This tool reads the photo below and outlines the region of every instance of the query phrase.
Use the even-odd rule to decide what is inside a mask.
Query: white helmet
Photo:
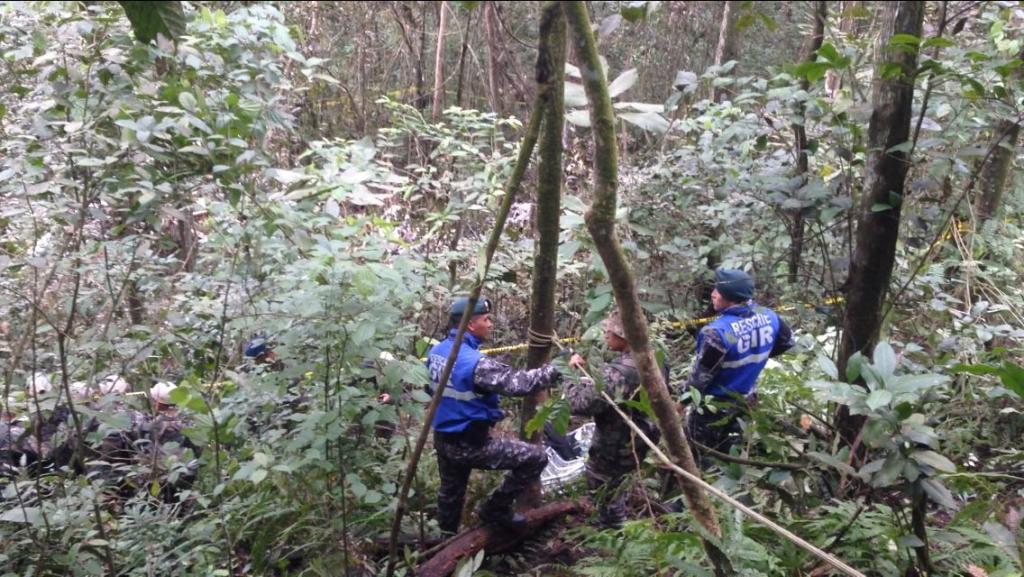
[[[54,388],[48,376],[43,373],[33,373],[33,374],[27,383],[27,390],[30,394],[33,393],[41,395],[49,392]]]
[[[129,391],[129,386],[127,382],[117,374],[113,374],[108,376],[98,383],[98,388],[101,395],[114,394],[123,395]]]
[[[151,399],[155,402],[163,404],[171,404],[170,393],[178,387],[172,383],[164,381],[165,382],[159,382],[151,388],[149,392]]]

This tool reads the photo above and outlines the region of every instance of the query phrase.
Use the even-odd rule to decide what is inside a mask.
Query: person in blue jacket
[[[511,528],[524,526],[525,518],[513,510],[514,501],[530,484],[536,481],[548,463],[544,446],[490,434],[492,427],[505,416],[499,407],[499,395],[519,397],[559,384],[561,373],[551,364],[531,370],[516,369],[480,353],[480,346],[489,336],[493,326],[491,302],[481,298],[475,306],[449,379],[432,423],[440,480],[438,496],[438,522],[442,533],[453,534],[458,532],[469,475],[473,469],[509,470],[502,483],[479,508],[478,515],[482,522],[499,524]],[[431,393],[437,387],[456,334],[458,325],[468,305],[468,297],[455,300],[450,309],[451,328],[448,337],[430,349],[427,361],[431,382]]]
[[[715,274],[715,285],[711,295],[712,305],[718,316],[702,328],[697,336],[696,359],[692,371],[681,392],[689,388],[696,389],[719,410],[713,413],[705,407],[699,412],[691,408],[687,425],[688,436],[703,445],[727,454],[742,433],[739,420],[756,402],[756,382],[769,358],[782,354],[794,346],[791,329],[773,310],[753,302],[754,281],[746,272],[733,269],[718,269]],[[704,467],[698,447],[694,447],[695,459]]]

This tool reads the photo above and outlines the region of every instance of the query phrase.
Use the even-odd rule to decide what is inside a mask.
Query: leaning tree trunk
[[[897,34],[921,35],[924,3],[907,1],[885,3],[884,30],[879,39],[872,100],[873,110],[869,126],[869,154],[865,168],[864,187],[849,278],[847,301],[838,361],[840,375],[844,375],[849,358],[856,352],[869,353],[877,342],[882,322],[882,309],[894,266],[905,180],[909,167],[905,151],[892,149],[909,141],[917,53],[890,47],[890,39]],[[846,444],[853,445],[864,422],[863,416],[850,415],[846,407],[841,407],[836,419],[839,432]],[[892,64],[898,66],[901,73],[881,75],[881,71],[890,69]]]
[[[727,0],[724,4],[721,20],[718,41],[715,54],[715,66],[721,66],[737,57],[737,21],[739,2],[735,0]],[[713,102],[721,102],[727,92],[725,87],[717,87],[713,89]]]
[[[799,268],[802,257],[804,241],[804,207],[798,206],[791,213],[791,243],[788,266],[788,280],[791,288],[796,287],[798,282]],[[809,163],[807,147],[808,143],[805,125],[806,119],[806,102],[801,102],[797,115],[801,122],[793,124],[797,164],[796,172],[801,179],[801,184],[806,185],[809,168]],[[815,62],[817,55],[817,51],[822,46],[827,15],[827,1],[819,0],[815,3],[813,31],[805,58],[809,62]],[[805,76],[800,83],[802,90],[806,92],[810,89],[810,82]]]
[[[562,133],[564,125],[564,64],[566,60],[564,15],[557,2],[545,3],[540,25],[539,48],[536,66],[536,81],[539,86],[546,86],[541,102],[543,112],[542,131],[539,137],[537,203],[536,220],[538,240],[534,264],[531,300],[530,343],[527,355],[527,368],[537,368],[548,362],[552,345],[550,341],[536,336],[551,335],[554,329],[555,294],[556,290],[561,186],[563,181],[562,166]],[[548,396],[547,391],[539,391],[524,400],[522,415],[522,436],[527,439],[525,426]],[[541,501],[539,480],[531,488],[521,501],[526,505],[535,506]],[[542,436],[536,432],[529,440],[539,442]]]
[[[650,341],[648,327],[636,290],[633,276],[615,230],[615,217],[617,198],[617,147],[615,133],[615,120],[588,13],[584,2],[577,1],[563,3],[578,58],[590,106],[590,115],[594,145],[593,169],[594,179],[594,201],[586,216],[587,226],[609,275],[628,342],[662,434],[676,463],[685,471],[700,476],[673,401],[655,360]],[[717,538],[722,535],[715,513],[703,489],[687,479],[681,479],[688,506],[697,520],[709,534]],[[711,541],[705,540],[705,548],[719,576],[733,573],[728,558]]]
[[[1017,143],[1021,130],[1021,118],[1004,118],[996,123],[992,138],[999,142],[980,173],[980,194],[975,198],[974,206],[976,229],[980,229],[986,222],[996,216],[1000,206],[1007,179],[1017,153]],[[1015,81],[1006,85],[1018,85],[1023,74],[1020,66],[1009,77]],[[1009,91],[1004,100],[1012,107],[1015,92]],[[1024,48],[1017,58],[1024,60]]]

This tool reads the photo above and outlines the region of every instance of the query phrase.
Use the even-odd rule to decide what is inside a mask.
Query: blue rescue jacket
[[[474,385],[474,372],[478,362],[482,355],[479,351],[480,342],[478,338],[466,332],[449,380],[442,394],[442,398],[432,423],[435,431],[450,433],[462,432],[474,421],[496,422],[505,417],[499,406],[499,396],[495,393],[479,392]],[[431,378],[431,391],[436,390],[448,356],[454,342],[456,329],[451,329],[448,338],[432,347],[428,354],[427,365]]]
[[[780,320],[777,314],[766,307],[752,303],[734,306],[723,310],[717,318],[706,326],[716,332],[727,347],[727,351],[720,364],[720,371],[704,393],[709,395],[727,398],[738,395],[745,397],[754,391],[757,378],[767,363],[780,329]],[[702,330],[697,339],[697,351],[701,350],[704,335]]]

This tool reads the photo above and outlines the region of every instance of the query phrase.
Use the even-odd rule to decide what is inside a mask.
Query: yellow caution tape
[[[481,349],[480,352],[488,355],[501,354],[520,351],[529,348],[529,343],[523,343],[507,346]],[[687,328],[704,325],[718,317],[716,316],[710,316],[673,322],[668,325],[672,328]],[[832,305],[844,302],[844,297],[840,296],[826,298],[822,303],[824,305]],[[575,343],[580,341],[582,337],[568,337],[559,339],[559,343]],[[796,310],[799,305],[788,305],[775,309],[782,312]],[[810,308],[816,305],[801,305],[805,308]]]

